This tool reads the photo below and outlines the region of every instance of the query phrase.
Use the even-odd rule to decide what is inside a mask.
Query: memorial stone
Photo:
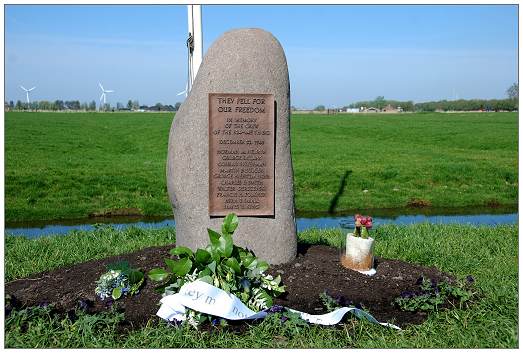
[[[286,59],[281,44],[269,33],[259,29],[237,29],[224,34],[208,49],[189,95],[178,111],[172,124],[169,139],[167,166],[167,184],[176,224],[176,244],[194,249],[205,247],[209,241],[206,228],[219,229],[224,216],[232,212],[241,217],[240,224],[234,235],[234,240],[237,245],[253,250],[256,255],[272,264],[288,262],[295,258],[297,245],[294,209],[293,177],[290,140],[290,88]]]

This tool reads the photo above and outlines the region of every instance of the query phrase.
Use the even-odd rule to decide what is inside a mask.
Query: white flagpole
[[[188,5],[188,31],[190,36],[192,36],[193,46],[193,50],[189,54],[189,73],[188,77],[189,81],[186,94],[191,90],[194,81],[196,77],[197,73],[202,61],[203,53],[203,39],[202,32],[201,9],[201,5]]]

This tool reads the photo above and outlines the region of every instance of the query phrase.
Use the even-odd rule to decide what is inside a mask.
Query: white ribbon
[[[185,320],[186,307],[196,311],[231,320],[250,320],[263,318],[269,314],[265,311],[255,312],[250,309],[235,296],[205,282],[197,280],[186,284],[182,286],[179,292],[175,294],[166,296],[161,299],[161,306],[156,315],[165,320],[170,321],[175,319],[179,321]],[[312,315],[288,308],[288,310],[300,314],[301,318],[310,323],[325,325],[333,325],[339,323],[347,312],[352,312],[357,318],[365,318],[370,322],[401,330],[398,326],[388,323],[382,323],[376,320],[373,316],[362,310],[354,307],[343,307],[322,315]]]

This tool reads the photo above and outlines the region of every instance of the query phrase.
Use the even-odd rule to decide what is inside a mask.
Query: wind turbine
[[[29,89],[24,88],[26,87],[20,86],[20,88],[22,88],[26,93],[26,100],[29,105],[30,102],[29,95],[29,91],[30,92],[36,88],[37,87],[33,87]]]
[[[106,101],[106,93],[111,93],[115,91],[113,90],[105,90],[101,83],[99,83],[99,85],[102,91],[102,95],[100,97],[100,101],[101,103],[103,98],[103,104],[105,107]]]

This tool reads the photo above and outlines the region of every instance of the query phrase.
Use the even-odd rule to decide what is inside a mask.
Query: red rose
[[[372,217],[368,216],[370,217],[367,217],[365,223],[364,223],[367,229],[373,228],[372,227]]]

